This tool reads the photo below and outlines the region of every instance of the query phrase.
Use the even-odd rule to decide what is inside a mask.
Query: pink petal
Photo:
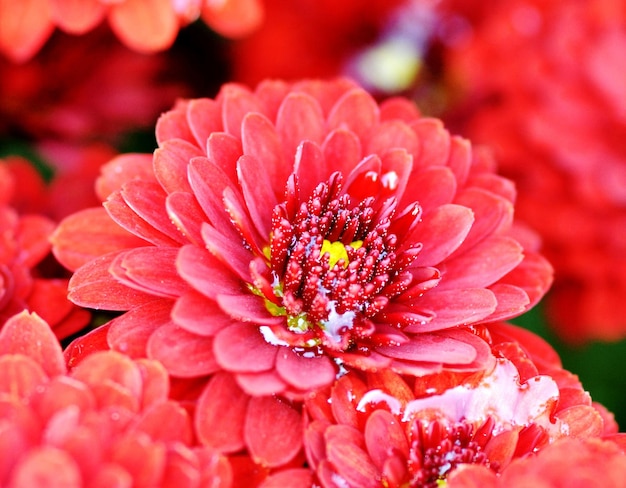
[[[499,283],[489,287],[489,290],[493,292],[496,298],[498,304],[496,309],[489,317],[489,321],[504,320],[518,316],[526,310],[529,306],[530,301],[528,296],[524,290],[516,286]]]
[[[217,302],[225,313],[234,318],[246,322],[253,322],[257,324],[265,324],[272,325],[284,322],[284,318],[272,316],[268,311],[264,303],[264,299],[250,293],[235,295],[220,295],[216,296]]]
[[[121,194],[124,200],[135,213],[156,229],[171,238],[173,243],[185,244],[186,240],[180,232],[173,224],[164,210],[167,196],[159,184],[155,183],[145,182],[136,180],[128,183],[122,189]]]
[[[127,0],[123,2],[112,5],[109,15],[109,23],[111,28],[124,44],[132,49],[142,53],[150,53],[167,49],[173,44],[180,24],[170,0]]]
[[[274,367],[278,348],[267,343],[255,325],[237,324],[222,330],[216,335],[214,345],[215,356],[219,364],[225,369],[232,371],[247,373],[268,371]]]
[[[189,284],[181,278],[176,267],[176,261],[179,247],[140,247],[125,252],[119,253],[109,266],[109,271],[119,282],[131,287],[153,295],[168,298],[176,298],[189,290]]]
[[[264,466],[275,467],[287,464],[302,450],[303,427],[301,414],[289,405],[286,401],[273,396],[251,397],[246,418],[244,434],[245,440],[252,458],[258,463]]]
[[[115,157],[110,161],[102,166],[100,176],[96,182],[96,191],[100,200],[104,201],[112,193],[121,189],[123,185],[129,181],[137,179],[148,182],[156,181],[153,169],[152,159],[152,154],[142,154],[132,153],[130,154],[122,154]]]
[[[103,351],[111,349],[107,341],[107,335],[110,323],[97,327],[89,332],[79,336],[70,343],[64,350],[64,356],[68,367],[73,368],[86,357],[98,351]]]
[[[356,133],[362,140],[369,131],[371,127],[377,125],[379,121],[379,111],[378,106],[373,98],[368,93],[361,89],[356,88],[347,92],[336,102],[328,116],[327,124],[329,130],[337,128],[344,127]]]
[[[197,402],[194,419],[194,424],[197,436],[202,445],[212,447],[220,452],[227,453],[237,452],[245,447],[244,434],[244,425],[249,398],[237,385],[232,376],[223,372],[214,375],[208,382]]]
[[[244,155],[254,156],[260,165],[259,167],[264,169],[269,179],[271,189],[275,195],[282,196],[284,192],[284,187],[292,168],[293,154],[288,158],[284,158],[284,150],[275,127],[265,116],[257,113],[250,113],[244,117],[242,124],[242,146]],[[273,206],[273,199],[266,204],[270,210]]]
[[[336,425],[329,427],[326,432],[327,444],[327,458],[334,467],[338,474],[340,480],[348,486],[357,486],[361,488],[380,488],[380,474],[373,464],[371,459],[364,449],[364,442],[361,434],[351,427],[342,425]]]
[[[423,221],[416,229],[415,238],[424,245],[422,250],[412,266],[435,266],[444,260],[461,245],[472,227],[474,220],[472,211],[464,206],[449,204],[439,207],[423,217]]]
[[[170,392],[170,378],[167,371],[160,362],[153,360],[141,358],[134,361],[140,372],[143,383],[143,388],[140,408],[144,410],[151,406],[159,404],[168,399]]]
[[[202,224],[207,218],[196,199],[191,193],[181,192],[174,192],[168,196],[165,203],[167,214],[172,222],[186,239],[196,245],[202,245],[202,236],[200,231]]]
[[[365,416],[363,412],[358,411],[356,407],[368,388],[357,376],[348,374],[341,377],[332,387],[330,404],[333,415],[337,423],[362,429]]]
[[[49,381],[49,377],[44,371],[42,367],[31,358],[18,354],[10,355],[0,356],[0,393],[5,397],[21,401],[24,401]]]
[[[170,246],[179,245],[179,243],[147,222],[132,209],[124,200],[121,192],[113,192],[104,204],[105,208],[110,217],[121,227],[125,229],[129,232],[151,243],[156,246]],[[163,215],[165,209],[163,205]]]
[[[271,219],[272,215],[272,211],[278,202],[275,196],[267,165],[255,156],[249,155],[244,155],[239,160],[237,166],[237,173],[247,208],[254,223],[260,235],[269,237],[272,227]]]
[[[66,452],[51,446],[40,446],[32,449],[23,457],[13,471],[11,478],[11,486],[18,487],[47,487],[51,488],[78,487],[83,486],[83,481],[79,467],[75,460]]]
[[[285,469],[273,474],[266,478],[259,488],[299,488],[311,486],[314,486],[313,475],[310,469],[302,468],[294,468],[292,469]]]
[[[128,310],[132,308],[154,300],[155,296],[127,287],[111,276],[108,270],[111,263],[119,253],[111,253],[96,259],[79,268],[71,277],[68,287],[68,298],[75,304],[89,308],[109,310]]]
[[[396,148],[386,151],[382,158],[382,177],[384,186],[387,191],[392,192],[397,199],[401,201],[403,197],[408,182],[411,177],[413,165],[413,156],[404,148]],[[388,182],[384,182],[384,178],[390,174],[394,175],[395,179]],[[421,206],[422,202],[418,201]]]
[[[473,188],[464,191],[459,194],[455,200],[455,203],[462,205],[471,209],[474,213],[474,224],[464,243],[460,248],[458,252],[460,253],[474,246],[479,242],[492,234],[497,233],[510,228],[513,218],[513,204],[509,201],[490,192],[480,189]]]
[[[0,355],[11,354],[21,354],[29,357],[42,366],[47,375],[51,377],[66,373],[65,362],[60,344],[48,324],[38,316],[24,311],[8,319],[0,330]]]
[[[163,473],[166,453],[163,445],[146,442],[145,436],[137,434],[135,435],[126,435],[113,444],[111,451],[111,464],[118,465],[125,469],[130,475],[134,486],[157,486]]]
[[[137,400],[141,397],[143,386],[143,379],[139,369],[133,360],[122,354],[114,351],[100,351],[92,354],[87,357],[71,370],[70,376],[92,387],[92,389],[107,383],[113,384],[123,387],[126,392]]]
[[[173,323],[169,323],[158,328],[148,339],[147,348],[148,357],[155,359],[161,362],[171,375],[184,378],[204,376],[220,370],[213,351],[213,339],[188,332]]]
[[[504,277],[502,281],[522,288],[528,296],[530,301],[526,308],[527,310],[537,304],[549,289],[554,279],[554,271],[551,265],[545,258],[538,254],[526,251],[523,261],[513,270]]]
[[[240,139],[226,133],[221,132],[217,133],[212,133],[208,139],[207,148],[207,158],[209,159],[229,177],[232,183],[237,183],[236,168],[237,161],[243,153]]]
[[[306,198],[311,195],[318,184],[327,180],[329,175],[327,166],[322,151],[318,145],[305,140],[298,147],[295,153],[295,159],[294,172],[298,177],[298,182],[302,197]]]
[[[262,23],[264,19],[264,12],[263,3],[259,0],[228,0],[230,1],[217,3],[211,2],[203,2],[201,15],[204,22],[213,30],[223,36],[229,38],[237,38],[247,36],[257,29]]]
[[[146,357],[147,353],[147,343],[150,336],[159,328],[171,322],[170,316],[174,301],[166,299],[156,299],[134,308],[110,321],[107,336],[107,341],[111,348],[133,358]]]
[[[436,290],[446,290],[455,288],[480,287],[486,287],[494,283],[518,265],[523,260],[523,249],[517,241],[509,237],[495,235],[485,239],[465,252],[454,256],[446,261],[445,273]]]
[[[218,95],[217,100],[222,102],[222,121],[225,131],[229,134],[237,138],[242,138],[241,132],[243,120],[246,115],[253,112],[262,113],[262,108],[257,97],[256,97],[247,89],[239,85],[230,83],[223,85]]]
[[[442,166],[446,164],[449,158],[450,153],[451,141],[450,135],[443,125],[442,120],[431,118],[421,118],[410,125],[418,136],[421,144],[421,149],[420,154],[414,163],[416,168],[423,168],[433,166]]]
[[[195,147],[196,142],[188,124],[187,109],[189,102],[188,100],[178,100],[173,109],[162,114],[157,121],[155,133],[158,145],[163,146],[166,141],[173,139],[179,139],[188,143]]]
[[[424,294],[418,301],[419,307],[427,311],[435,312],[435,317],[425,325],[411,325],[404,329],[404,332],[423,332],[461,325],[476,323],[493,313],[497,306],[496,298],[490,290],[484,289],[471,289],[445,290],[439,291],[435,288]]]
[[[420,117],[420,113],[418,108],[414,102],[404,97],[392,97],[385,100],[380,103],[381,119],[382,121],[393,120],[401,120],[407,123],[417,121]]]
[[[208,250],[221,261],[221,263],[233,272],[245,282],[250,282],[250,262],[253,256],[250,252],[243,244],[241,238],[235,240],[229,235],[225,235],[219,230],[213,226],[205,222],[203,223],[201,231],[204,242]]]
[[[470,345],[447,336],[427,333],[413,337],[411,341],[398,346],[379,346],[375,349],[380,353],[390,357],[407,361],[460,364],[468,364],[474,361],[476,357],[476,350]]]
[[[219,295],[240,295],[245,292],[238,278],[222,265],[222,263],[214,256],[205,250],[195,246],[189,245],[181,248],[178,254],[177,263],[178,272],[184,279],[205,296],[214,299]]]
[[[340,172],[345,176],[349,174],[352,170],[359,162],[363,157],[360,139],[352,132],[343,128],[339,128],[330,132],[322,144],[322,148],[326,162],[327,168],[332,168]]]
[[[453,136],[450,141],[450,152],[448,161],[448,165],[454,173],[458,183],[461,186],[465,184],[472,162],[472,150],[470,142],[468,140],[458,136]]]
[[[393,455],[400,455],[407,459],[409,458],[409,445],[404,428],[400,423],[397,417],[385,410],[376,409],[369,417],[366,423],[364,433],[365,443],[369,454],[375,466],[382,472],[386,461]]]
[[[378,154],[382,156],[389,150],[401,148],[406,150],[411,156],[415,156],[419,154],[419,141],[414,131],[406,123],[396,120],[383,122],[378,125],[373,127],[370,136],[366,139],[365,152]]]
[[[169,443],[181,442],[188,445],[191,441],[192,435],[190,420],[186,410],[176,402],[172,401],[165,401],[152,406],[146,410],[133,427],[134,430],[148,434],[153,441]]]
[[[404,197],[401,201],[401,205],[406,205],[416,201],[420,204],[426,214],[433,210],[446,204],[451,203],[456,194],[457,188],[457,184],[456,179],[450,169],[446,167],[430,167],[426,169],[413,172],[407,182],[407,188],[405,191]]]
[[[194,291],[189,291],[181,296],[176,302],[172,311],[172,321],[189,332],[202,336],[213,336],[222,329],[237,322],[225,313],[221,309],[216,302]]]
[[[317,144],[321,144],[326,133],[322,110],[318,102],[312,97],[304,93],[291,93],[284,98],[280,106],[277,116],[276,123],[276,127],[285,151],[285,155],[288,159],[294,155],[297,149],[303,141],[309,141]]]
[[[2,21],[2,27],[0,31],[0,51],[6,55],[15,62],[23,62],[28,60],[43,46],[54,30],[54,25],[48,0],[26,0],[19,2],[4,1],[0,3],[0,17]]]
[[[576,405],[557,412],[556,416],[563,424],[568,436],[581,437],[581,438],[592,437],[598,437],[602,435],[603,429],[603,419],[593,406],[581,405]]]
[[[64,219],[59,225],[51,238],[53,246],[52,250],[55,256],[64,266],[73,271],[84,265],[95,258],[114,251],[146,245],[145,241],[128,232],[112,220],[103,208],[93,208],[80,211]]]
[[[184,140],[178,139],[171,139],[163,142],[159,148],[154,153],[153,165],[156,178],[160,184],[167,193],[172,193],[177,191],[192,192],[188,179],[188,173],[187,173],[189,162],[194,158],[203,155],[201,150],[194,145]]]
[[[234,183],[230,179],[222,170],[211,161],[203,157],[193,158],[189,165],[189,180],[194,193],[199,203],[209,220],[214,226],[219,227],[222,233],[227,233],[234,236],[236,235],[230,221],[222,200],[222,195],[226,187],[233,187],[234,193],[239,193],[238,188],[234,187]]]
[[[336,368],[334,364],[329,358],[325,356],[305,357],[296,353],[289,348],[285,347],[280,347],[276,360],[276,369],[282,379],[297,389],[302,390],[310,390],[319,389],[329,385],[335,380],[336,374]]]
[[[67,32],[74,34],[83,34],[92,29],[104,18],[105,8],[103,4],[97,0],[52,0],[51,4],[53,16],[58,27]]]
[[[237,382],[242,389],[251,396],[255,396],[274,395],[283,392],[287,387],[286,383],[280,378],[276,371],[272,370],[267,372],[255,373],[238,373],[236,377]]]
[[[207,148],[208,139],[214,132],[218,132],[223,130],[221,118],[221,109],[218,103],[211,99],[205,98],[200,99],[194,99],[190,100],[187,106],[187,118],[189,126],[197,144],[201,148]]]

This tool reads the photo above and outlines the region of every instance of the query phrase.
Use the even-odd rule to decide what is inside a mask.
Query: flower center
[[[288,184],[286,200],[274,208],[270,244],[264,251],[268,277],[256,276],[254,292],[264,297],[267,309],[272,315],[286,317],[286,331],[270,330],[281,341],[304,347],[321,346],[344,351],[354,346],[361,339],[371,336],[375,329],[372,319],[387,306],[390,300],[406,290],[412,280],[412,275],[404,271],[419,251],[420,244],[399,249],[399,238],[393,230],[396,213],[396,201],[394,197],[381,201],[374,197],[367,197],[355,203],[349,194],[342,192],[342,175],[335,172],[326,183],[319,184],[308,199],[300,201],[297,180],[293,175]],[[411,220],[419,219],[419,207],[415,205],[403,213]]]
[[[436,420],[423,423],[417,420],[413,426],[409,460],[408,465],[411,476],[410,487],[418,487],[433,488],[444,486],[448,475],[458,466],[462,464],[478,464],[483,465],[495,471],[499,469],[496,463],[490,462],[484,451],[484,447],[491,437],[495,422],[489,418],[480,428],[475,430],[472,424],[460,422],[450,425]]]

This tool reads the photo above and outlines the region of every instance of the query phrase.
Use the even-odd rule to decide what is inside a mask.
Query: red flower
[[[46,258],[50,256],[51,245],[49,239],[55,227],[55,223],[33,209],[46,201],[44,183],[36,172],[26,160],[18,157],[9,157],[0,166],[0,227],[2,231],[0,238],[0,328],[9,317],[24,310],[36,312],[50,323],[58,337],[62,338],[70,336],[85,326],[90,318],[90,314],[67,300],[67,278],[55,273],[48,273],[46,269]],[[13,207],[14,202],[23,211],[19,212]]]
[[[340,378],[328,393],[318,392],[305,403],[309,421],[305,435],[305,447],[309,464],[323,487],[397,487],[406,486],[437,487],[462,465],[479,465],[499,474],[514,459],[536,451],[564,436],[588,437],[593,434],[580,426],[589,424],[583,415],[576,418],[562,418],[556,406],[564,394],[550,376],[538,375],[521,382],[519,373],[511,361],[501,358],[493,370],[460,380],[447,375],[422,382],[408,377],[403,378],[388,371],[370,373],[364,377],[352,371]],[[447,380],[449,386],[442,393],[430,392]],[[598,414],[590,407],[587,412],[593,424]],[[423,384],[430,386],[423,391]]]
[[[57,27],[66,32],[75,35],[89,32],[106,19],[118,38],[130,48],[143,53],[150,53],[167,49],[172,45],[180,28],[201,17],[211,27],[221,34],[234,37],[246,34],[256,28],[263,18],[263,11],[259,0],[229,0],[221,2],[213,2],[209,0],[124,0],[112,2],[107,0],[83,0],[79,2],[64,0],[26,0],[19,2],[0,2],[0,17],[3,21],[0,31],[0,51],[16,62],[26,61],[38,51]]]
[[[207,486],[229,487],[232,474],[228,460],[208,448],[192,448],[192,432],[188,414],[176,403],[167,399],[169,387],[167,373],[158,362],[147,360],[133,361],[119,353],[110,351],[95,353],[67,373],[60,346],[46,323],[36,316],[24,312],[10,319],[0,333],[0,480],[0,485],[9,487],[32,486]]]
[[[530,486],[545,488],[604,486],[619,488],[626,488],[626,454],[613,442],[596,439],[584,439],[564,438],[533,455],[514,460],[499,476],[481,466],[469,465],[459,467],[448,479],[447,487],[452,488],[521,488]]]
[[[237,383],[251,395],[304,391],[330,385],[342,363],[361,369],[389,368],[416,375],[438,372],[443,367],[464,372],[482,369],[493,361],[487,344],[466,326],[518,315],[538,301],[551,281],[551,269],[543,259],[512,236],[513,194],[511,183],[493,173],[491,164],[462,139],[450,136],[439,121],[420,117],[412,103],[397,98],[378,106],[366,92],[346,80],[335,82],[262,83],[254,93],[238,85],[226,85],[215,100],[202,99],[183,102],[161,118],[157,126],[158,149],[154,155],[125,155],[108,165],[98,186],[101,196],[111,192],[103,209],[91,209],[65,219],[53,237],[57,258],[75,272],[70,284],[70,299],[81,306],[128,312],[112,321],[107,338],[112,347],[128,354],[159,359],[173,376],[196,377],[224,370],[234,373]]]
[[[623,79],[626,73],[623,53],[626,48],[626,15],[622,7],[609,0],[594,0],[590,2],[555,2],[510,0],[488,9],[456,51],[451,49],[447,63],[461,88],[471,101],[466,108],[466,131],[472,139],[492,146],[503,173],[515,181],[518,188],[518,215],[541,233],[546,255],[555,267],[556,283],[547,299],[546,310],[559,335],[568,341],[617,340],[626,336],[626,307],[623,298],[626,293],[626,243],[623,230],[626,225],[626,152],[624,144],[626,106]]]
[[[56,35],[38,55],[28,62],[17,65],[0,58],[0,132],[13,137],[37,139],[51,139],[85,143],[100,140],[119,142],[121,136],[130,131],[151,127],[160,113],[169,107],[177,97],[185,95],[188,91],[165,73],[174,61],[166,55],[143,56],[120,45],[107,29],[99,29],[80,38],[79,43],[74,36],[63,34]],[[6,6],[19,4],[3,2]]]

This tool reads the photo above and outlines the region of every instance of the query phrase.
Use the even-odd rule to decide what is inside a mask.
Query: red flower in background
[[[387,370],[365,375],[350,371],[339,379],[329,391],[317,393],[304,403],[308,421],[305,436],[307,459],[322,486],[368,487],[439,486],[464,465],[478,465],[494,473],[506,472],[508,465],[513,460],[541,450],[558,439],[566,436],[584,438],[601,436],[603,423],[595,409],[580,396],[575,399],[568,388],[560,388],[550,376],[536,374],[529,376],[533,363],[519,348],[514,360],[522,367],[522,373],[511,360],[500,356],[494,369],[463,378],[445,373],[427,378],[401,377]],[[544,344],[551,356],[556,354]],[[575,407],[577,415],[570,414]]]
[[[502,172],[516,182],[518,190],[518,215],[542,234],[545,252],[556,269],[556,283],[547,299],[546,311],[560,336],[568,341],[617,340],[626,336],[626,258],[626,151],[623,142],[626,131],[626,100],[623,80],[626,70],[623,53],[626,48],[626,14],[622,5],[608,0],[550,2],[509,0],[491,9],[465,33],[465,42],[450,50],[447,62],[456,84],[470,100],[464,112],[466,131],[473,140],[489,144],[493,148]]]
[[[471,465],[461,466],[447,479],[448,488],[522,488],[531,486],[545,488],[604,486],[619,488],[626,487],[626,453],[614,442],[597,439],[564,438],[541,450],[537,454],[515,460],[498,476],[481,466]]]
[[[64,0],[25,0],[20,2],[0,1],[0,52],[16,62],[27,61],[44,45],[56,27],[70,34],[79,35],[87,33],[106,20],[117,37],[128,47],[141,53],[151,53],[171,47],[180,28],[201,17],[215,32],[231,37],[244,35],[255,29],[263,20],[263,10],[260,0],[229,0],[218,2],[207,0],[124,0],[112,2],[107,0],[83,0],[79,2]]]
[[[174,60],[166,54],[148,56],[133,52],[118,43],[107,29],[99,29],[80,38],[79,43],[73,36],[57,34],[37,56],[28,62],[17,65],[0,58],[0,134],[4,137],[35,140],[59,139],[73,143],[91,143],[95,140],[118,142],[129,132],[152,127],[158,115],[172,104],[177,97],[186,95],[188,91],[179,80],[167,72]],[[11,1],[1,5],[14,5]]]
[[[50,256],[51,245],[49,239],[55,227],[55,223],[47,217],[39,213],[39,208],[44,205],[47,199],[45,186],[39,175],[25,159],[11,156],[0,164],[0,227],[2,231],[0,238],[0,327],[11,316],[23,310],[34,311],[47,320],[59,338],[68,337],[83,328],[90,320],[90,313],[74,305],[67,300],[67,278],[59,273],[48,274],[46,258]]]
[[[67,372],[60,346],[46,323],[37,316],[23,312],[10,319],[0,333],[0,430],[2,437],[0,444],[0,484],[9,487],[32,486],[206,486],[231,487],[232,471],[227,460],[210,449],[192,447],[192,427],[187,412],[176,403],[167,399],[169,386],[167,373],[158,362],[147,360],[134,361],[117,352],[107,351],[93,354],[71,371]]]
[[[418,375],[439,371],[443,367],[461,371],[481,370],[492,361],[487,344],[465,326],[519,315],[539,300],[551,281],[551,268],[539,255],[512,236],[514,190],[509,182],[493,173],[491,162],[472,150],[467,141],[449,135],[439,121],[420,117],[414,106],[403,98],[390,100],[379,107],[367,93],[348,81],[261,84],[254,93],[238,85],[226,85],[215,100],[203,99],[183,102],[161,118],[157,126],[158,149],[154,155],[124,155],[105,166],[98,193],[109,196],[103,209],[92,209],[70,216],[59,227],[53,239],[56,257],[75,272],[70,285],[71,301],[90,308],[128,311],[109,324],[108,341],[114,349],[136,356],[160,359],[173,376],[198,377],[224,370],[234,373],[239,386],[253,395],[307,391],[331,384],[341,363],[364,369],[387,368]]]

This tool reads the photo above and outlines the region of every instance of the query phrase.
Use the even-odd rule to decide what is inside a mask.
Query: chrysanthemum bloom
[[[536,451],[564,436],[585,438],[599,437],[598,413],[592,408],[582,404],[577,415],[571,415],[559,404],[572,401],[566,390],[562,390],[550,376],[536,374],[523,382],[515,364],[501,357],[492,371],[460,379],[446,373],[426,379],[403,378],[388,371],[359,375],[352,370],[339,379],[329,392],[318,392],[304,404],[309,421],[305,435],[307,459],[322,487],[337,486],[367,488],[414,486],[432,488],[439,486],[459,467],[465,465],[477,465],[498,474],[514,459]],[[531,362],[523,363],[518,355],[517,362],[527,368]]]
[[[231,485],[232,473],[227,460],[208,448],[192,448],[192,430],[187,412],[176,403],[167,399],[169,386],[167,373],[158,362],[149,360],[132,360],[119,353],[110,351],[92,354],[71,371],[67,372],[60,346],[46,323],[37,316],[23,312],[10,319],[0,333],[0,484],[7,487],[48,486],[52,487],[123,486],[151,487],[160,486],[206,486],[227,487]]]
[[[287,392],[300,393],[330,384],[343,363],[363,370],[387,368],[419,376],[445,368],[460,371],[481,370],[493,362],[488,345],[469,326],[521,314],[542,296],[551,280],[551,266],[512,235],[514,189],[510,182],[493,173],[491,161],[472,151],[468,141],[450,135],[437,120],[421,117],[411,102],[395,98],[379,106],[365,91],[346,80],[297,83],[265,82],[253,92],[238,85],[226,85],[215,100],[203,99],[182,102],[160,119],[156,130],[159,146],[154,155],[122,155],[107,165],[98,186],[100,195],[109,195],[103,208],[90,209],[66,218],[54,234],[55,254],[65,266],[76,271],[70,282],[70,299],[83,307],[127,311],[111,323],[107,338],[112,347],[129,355],[159,359],[173,376],[199,377],[223,370],[233,373],[240,388],[253,395]]]
[[[49,239],[55,227],[55,223],[47,217],[39,213],[31,211],[40,201],[45,202],[44,186],[40,177],[27,161],[18,157],[12,157],[0,161],[0,228],[2,232],[0,236],[0,328],[9,317],[24,310],[28,310],[36,312],[50,323],[58,337],[63,338],[75,333],[87,324],[91,314],[66,300],[68,277],[47,273],[45,269],[46,258],[50,257],[51,246]],[[15,203],[20,208],[26,211],[21,212],[11,206]]]
[[[451,51],[446,64],[454,74],[458,89],[465,91],[471,102],[466,109],[466,132],[472,139],[492,146],[503,173],[516,181],[518,192],[518,215],[542,234],[546,255],[555,267],[557,280],[547,300],[547,313],[561,337],[574,343],[592,340],[617,340],[626,336],[626,238],[626,152],[623,141],[626,130],[626,99],[623,80],[626,70],[623,53],[626,48],[626,13],[620,4],[607,0],[550,2],[509,0],[487,10],[488,15],[473,27],[466,43]]]
[[[622,488],[626,487],[626,454],[615,443],[598,439],[584,439],[564,438],[533,455],[515,460],[499,475],[481,466],[467,465],[459,467],[450,477],[446,486],[450,488],[523,488],[527,487],[548,488],[566,488],[609,487]]]
[[[79,2],[63,0],[25,0],[20,2],[0,1],[0,51],[14,61],[21,62],[28,60],[44,45],[56,27],[70,34],[76,35],[85,34],[106,20],[119,39],[128,47],[141,53],[151,53],[169,48],[173,43],[180,28],[200,18],[218,33],[231,37],[242,36],[253,30],[263,21],[263,10],[260,0],[230,0],[215,2],[208,0],[83,0]]]
[[[96,140],[118,142],[125,133],[152,127],[157,117],[179,97],[188,95],[188,90],[170,71],[173,61],[166,53],[150,56],[140,55],[119,44],[108,29],[99,29],[82,36],[78,42],[76,37],[60,33],[54,37],[36,57],[23,64],[14,64],[0,57],[0,134],[22,140],[26,138],[34,140],[51,139],[84,143]],[[15,5],[11,2],[2,4]]]

